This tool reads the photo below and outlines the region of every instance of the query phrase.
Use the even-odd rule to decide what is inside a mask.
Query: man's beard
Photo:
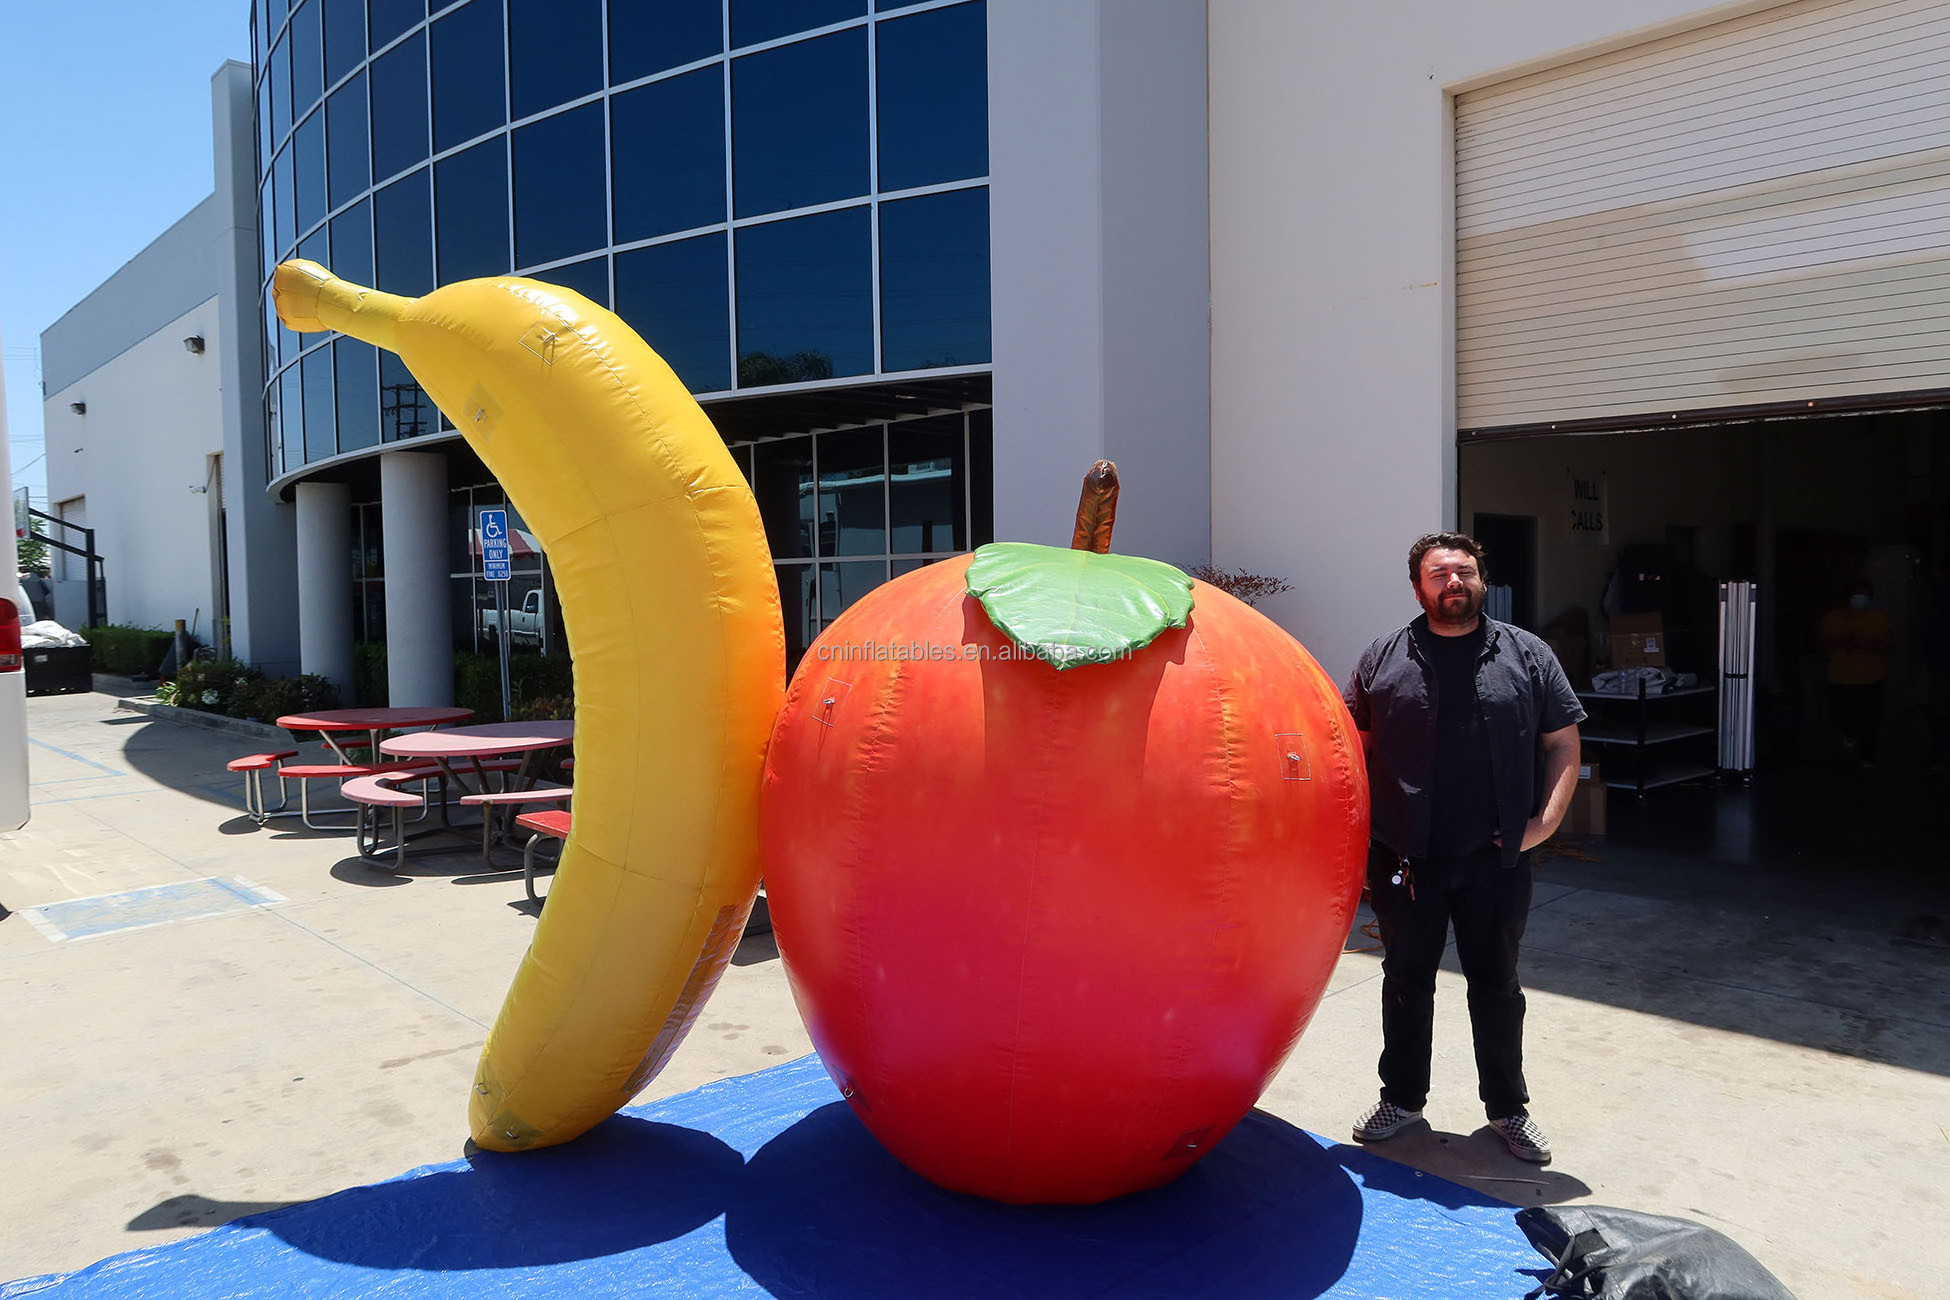
[[[1486,589],[1472,588],[1461,592],[1440,594],[1435,600],[1433,607],[1425,600],[1424,608],[1432,621],[1450,625],[1467,623],[1479,616],[1487,598]],[[1459,599],[1449,599],[1452,594]]]

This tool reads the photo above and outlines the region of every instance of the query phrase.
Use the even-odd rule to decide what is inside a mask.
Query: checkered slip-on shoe
[[[1421,1120],[1423,1112],[1405,1110],[1386,1100],[1380,1100],[1363,1113],[1354,1126],[1353,1137],[1358,1142],[1379,1142],[1392,1137],[1405,1128]]]
[[[1520,1159],[1539,1164],[1550,1162],[1552,1156],[1550,1143],[1538,1125],[1524,1112],[1512,1116],[1490,1119],[1489,1125],[1504,1141],[1513,1155]]]

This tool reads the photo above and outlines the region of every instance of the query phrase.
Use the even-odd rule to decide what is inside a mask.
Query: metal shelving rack
[[[1641,795],[1651,789],[1715,776],[1715,764],[1690,761],[1681,742],[1718,735],[1714,723],[1653,719],[1654,711],[1667,702],[1718,695],[1718,686],[1705,685],[1647,693],[1641,680],[1636,695],[1585,691],[1577,692],[1579,699],[1599,704],[1632,705],[1635,709],[1629,721],[1599,715],[1595,709],[1580,730],[1581,742],[1632,750],[1629,771],[1617,772],[1608,764],[1604,773],[1606,787],[1632,790]]]

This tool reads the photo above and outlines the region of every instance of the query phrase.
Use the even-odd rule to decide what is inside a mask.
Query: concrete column
[[[384,543],[386,630],[390,703],[395,706],[436,706],[452,704],[452,642],[446,538],[447,506],[446,457],[436,453],[390,452],[380,458],[382,525]]]
[[[221,210],[218,251],[219,323],[224,464],[222,495],[227,518],[228,613],[231,653],[277,677],[299,671],[295,512],[266,493],[271,476],[265,436],[260,252],[256,223],[254,96],[249,65],[232,61],[219,68],[212,81],[216,194]]]
[[[325,676],[337,686],[342,702],[353,705],[354,639],[351,563],[352,545],[350,488],[345,484],[328,482],[301,482],[295,486],[299,657],[301,672]]]
[[[1100,455],[1117,461],[1123,482],[1116,550],[1188,566],[1211,558],[1211,496],[1206,11],[1204,0],[988,0],[995,519],[997,538],[1066,545],[1083,474]]]

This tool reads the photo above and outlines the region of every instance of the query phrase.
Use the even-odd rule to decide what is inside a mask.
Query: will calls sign
[[[1570,469],[1567,473],[1568,497],[1567,509],[1568,535],[1571,541],[1605,545],[1609,542],[1609,521],[1606,476],[1603,472],[1589,472]]]

